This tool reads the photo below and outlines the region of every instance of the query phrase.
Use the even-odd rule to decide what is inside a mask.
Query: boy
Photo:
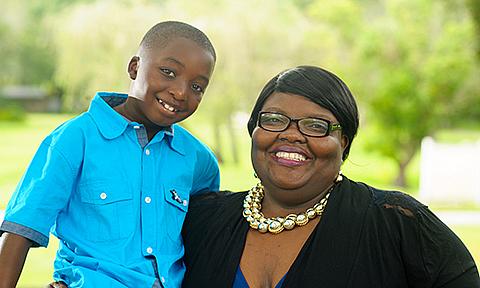
[[[0,247],[0,287],[13,287],[18,280],[29,247],[47,246],[50,231],[60,240],[54,267],[54,280],[64,282],[70,287],[180,287],[184,271],[182,259],[184,251],[180,232],[187,209],[190,195],[208,190],[219,190],[219,170],[214,156],[202,143],[176,124],[191,115],[197,108],[210,79],[216,58],[215,51],[207,36],[197,29],[185,23],[170,21],[157,24],[148,31],[139,46],[138,55],[133,57],[128,64],[128,73],[131,80],[130,94],[96,93],[88,111],[60,126],[43,141],[10,201],[0,231],[3,235]]]

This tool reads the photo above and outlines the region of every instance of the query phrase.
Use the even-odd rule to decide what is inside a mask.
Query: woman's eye
[[[328,125],[323,124],[325,123],[319,122],[313,122],[308,125],[308,128],[316,130],[324,130],[328,129]]]
[[[265,124],[276,125],[280,125],[284,123],[285,121],[283,119],[276,117],[267,117],[263,119],[263,121]]]
[[[199,93],[203,93],[204,91],[203,87],[197,84],[193,84],[192,87],[193,90]]]
[[[172,78],[176,76],[174,72],[171,70],[166,68],[162,68],[159,70],[161,70],[163,74],[167,75],[168,77],[172,77]]]

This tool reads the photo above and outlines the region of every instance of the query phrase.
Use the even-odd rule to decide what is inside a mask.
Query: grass
[[[42,139],[58,125],[71,117],[71,115],[29,114],[24,123],[12,123],[0,122],[0,180],[0,209],[4,210],[9,199],[18,181]],[[379,188],[394,189],[390,184],[394,178],[396,171],[394,163],[376,154],[364,150],[362,143],[368,134],[360,133],[353,146],[349,157],[342,169],[350,178],[368,183]],[[250,138],[243,127],[236,128],[234,132],[238,143],[240,159],[238,164],[232,164],[232,154],[229,150],[231,138],[226,135],[222,135],[223,158],[226,160],[221,166],[222,181],[221,188],[233,191],[247,190],[256,183],[250,163]],[[28,256],[18,287],[41,287],[50,282],[52,273],[52,262],[55,256],[55,251],[58,246],[58,241],[52,237],[48,248],[42,248],[32,249]],[[478,226],[457,226],[451,227],[464,242],[478,263],[480,263],[480,225]],[[203,141],[213,147],[213,131],[204,119],[193,117],[184,124]],[[411,185],[407,192],[415,195],[418,185],[418,170],[419,156],[417,155],[408,171],[408,181]]]
[[[460,226],[456,226],[450,227],[459,237],[462,240],[466,247],[468,247],[470,252],[478,265],[476,266],[480,265],[480,226],[474,226],[468,225],[464,226],[458,225]]]

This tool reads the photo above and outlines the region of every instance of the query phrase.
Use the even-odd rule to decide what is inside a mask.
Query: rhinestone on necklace
[[[322,215],[327,204],[330,193],[331,193],[336,185],[334,184],[320,201],[311,208],[307,209],[304,213],[298,214],[290,214],[285,217],[272,217],[266,218],[261,211],[261,204],[264,197],[264,188],[260,181],[255,187],[251,188],[245,197],[243,204],[244,209],[243,214],[250,226],[252,228],[262,233],[269,232],[273,234],[277,234],[285,230],[291,230],[297,226],[302,226],[307,224],[310,220]]]

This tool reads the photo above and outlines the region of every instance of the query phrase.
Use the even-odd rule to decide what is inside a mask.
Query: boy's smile
[[[161,99],[159,98],[157,98],[160,105],[166,109],[168,111],[173,113],[178,112],[179,112],[179,109],[175,108],[175,107],[170,105]]]
[[[196,111],[210,78],[214,65],[214,57],[209,51],[201,47],[193,41],[185,38],[178,37],[173,39],[162,47],[141,48],[138,55],[132,58],[128,67],[128,72],[132,81],[131,87],[127,101],[117,110],[126,117],[133,121],[144,124],[151,136],[158,131],[175,123],[182,121]]]

